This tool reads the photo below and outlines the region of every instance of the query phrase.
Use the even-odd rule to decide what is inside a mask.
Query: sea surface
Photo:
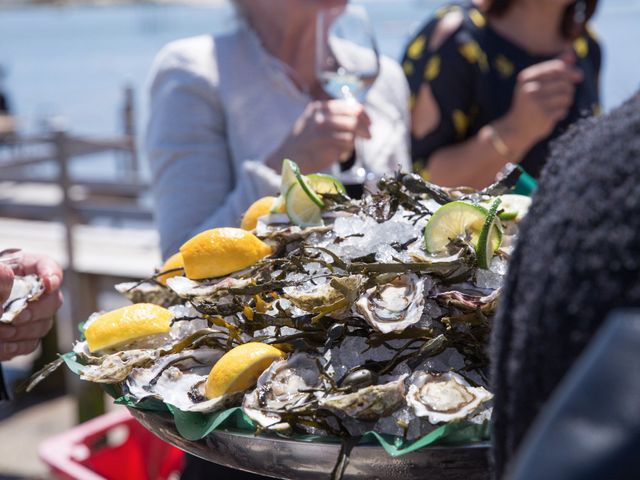
[[[149,72],[154,56],[162,46],[171,40],[199,34],[223,32],[234,27],[234,16],[230,6],[179,6],[145,4],[125,6],[34,7],[0,10],[0,63],[7,71],[2,87],[9,93],[13,109],[20,118],[23,130],[34,131],[40,130],[48,117],[61,116],[71,130],[88,134],[109,135],[121,131],[120,114],[123,102],[123,86],[132,85],[136,93],[136,114],[138,129],[142,130],[146,116],[146,88]],[[602,0],[594,22],[595,29],[605,47],[602,93],[605,110],[617,105],[640,87],[640,0]],[[399,58],[408,38],[443,1],[415,0],[361,0],[370,13],[382,52],[394,58]]]

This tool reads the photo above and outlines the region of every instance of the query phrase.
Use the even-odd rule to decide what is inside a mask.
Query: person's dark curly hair
[[[493,442],[495,477],[500,478],[531,423],[555,387],[612,309],[625,306],[640,306],[640,93],[606,116],[588,119],[571,129],[553,148],[550,160],[542,175],[529,215],[523,222],[517,247],[511,261],[501,306],[495,320],[492,342],[492,378],[495,395]]]
[[[584,32],[588,21],[593,15],[597,7],[598,0],[582,0],[584,3],[584,17],[580,19],[582,23],[576,23],[576,9],[577,1],[568,5],[563,16],[560,27],[560,31],[565,39],[573,40]],[[488,15],[500,16],[504,15],[518,0],[489,0],[486,11]]]

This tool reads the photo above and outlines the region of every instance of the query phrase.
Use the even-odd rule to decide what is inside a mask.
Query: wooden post
[[[74,259],[74,228],[78,221],[77,216],[70,193],[71,181],[69,171],[69,138],[64,130],[58,129],[54,134],[59,170],[59,184],[64,192],[61,207],[63,220],[65,228],[65,237],[67,260],[67,270],[65,274],[65,281],[70,294],[68,298],[73,326],[77,327],[79,323],[85,321],[91,313],[97,310],[96,291],[93,279],[86,275],[82,275],[76,271]],[[77,421],[81,423],[105,412],[103,391],[96,385],[88,382],[76,381],[71,382],[71,388],[77,400]]]
[[[130,169],[129,174],[131,179],[136,181],[140,180],[139,173],[139,162],[135,140],[136,136],[135,113],[135,92],[133,86],[129,83],[124,86],[124,101],[122,113],[123,128],[123,132],[129,143],[129,165]]]

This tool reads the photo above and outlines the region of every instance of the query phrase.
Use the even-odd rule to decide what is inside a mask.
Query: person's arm
[[[503,117],[469,135],[468,125],[477,107],[476,78],[490,69],[485,53],[462,26],[463,16],[459,11],[445,15],[437,24],[429,24],[422,33],[419,54],[412,52],[417,40],[406,50],[405,67],[415,101],[412,110],[413,156],[426,160],[430,181],[445,186],[469,186],[479,188],[489,185],[506,163],[519,161],[532,146],[550,133],[558,120],[564,118],[573,99],[575,83],[581,80],[581,74],[572,66],[573,57],[541,63],[520,72],[509,110]]]
[[[146,150],[152,173],[152,189],[155,199],[155,213],[160,235],[162,253],[165,258],[176,252],[182,244],[192,236],[208,228],[237,226],[243,212],[258,197],[276,193],[279,185],[279,175],[261,162],[248,160],[235,172],[227,140],[224,110],[217,93],[217,77],[216,66],[202,59],[215,58],[210,48],[202,50],[178,43],[169,46],[158,55],[151,86],[151,106],[146,138]]]
[[[429,170],[432,181],[441,185],[450,186],[465,185],[478,188],[482,188],[494,181],[496,173],[508,162],[519,162],[529,149],[536,143],[551,133],[557,122],[565,117],[573,101],[576,83],[582,80],[582,74],[573,67],[570,59],[558,59],[534,65],[524,70],[519,74],[513,97],[511,108],[508,113],[491,124],[484,127],[475,135],[462,143],[439,149],[429,158]]]

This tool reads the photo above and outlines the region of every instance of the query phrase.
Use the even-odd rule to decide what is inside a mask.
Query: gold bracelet
[[[506,158],[510,158],[510,150],[502,138],[499,134],[497,130],[491,123],[487,125],[489,132],[489,137],[494,148],[500,155]]]

